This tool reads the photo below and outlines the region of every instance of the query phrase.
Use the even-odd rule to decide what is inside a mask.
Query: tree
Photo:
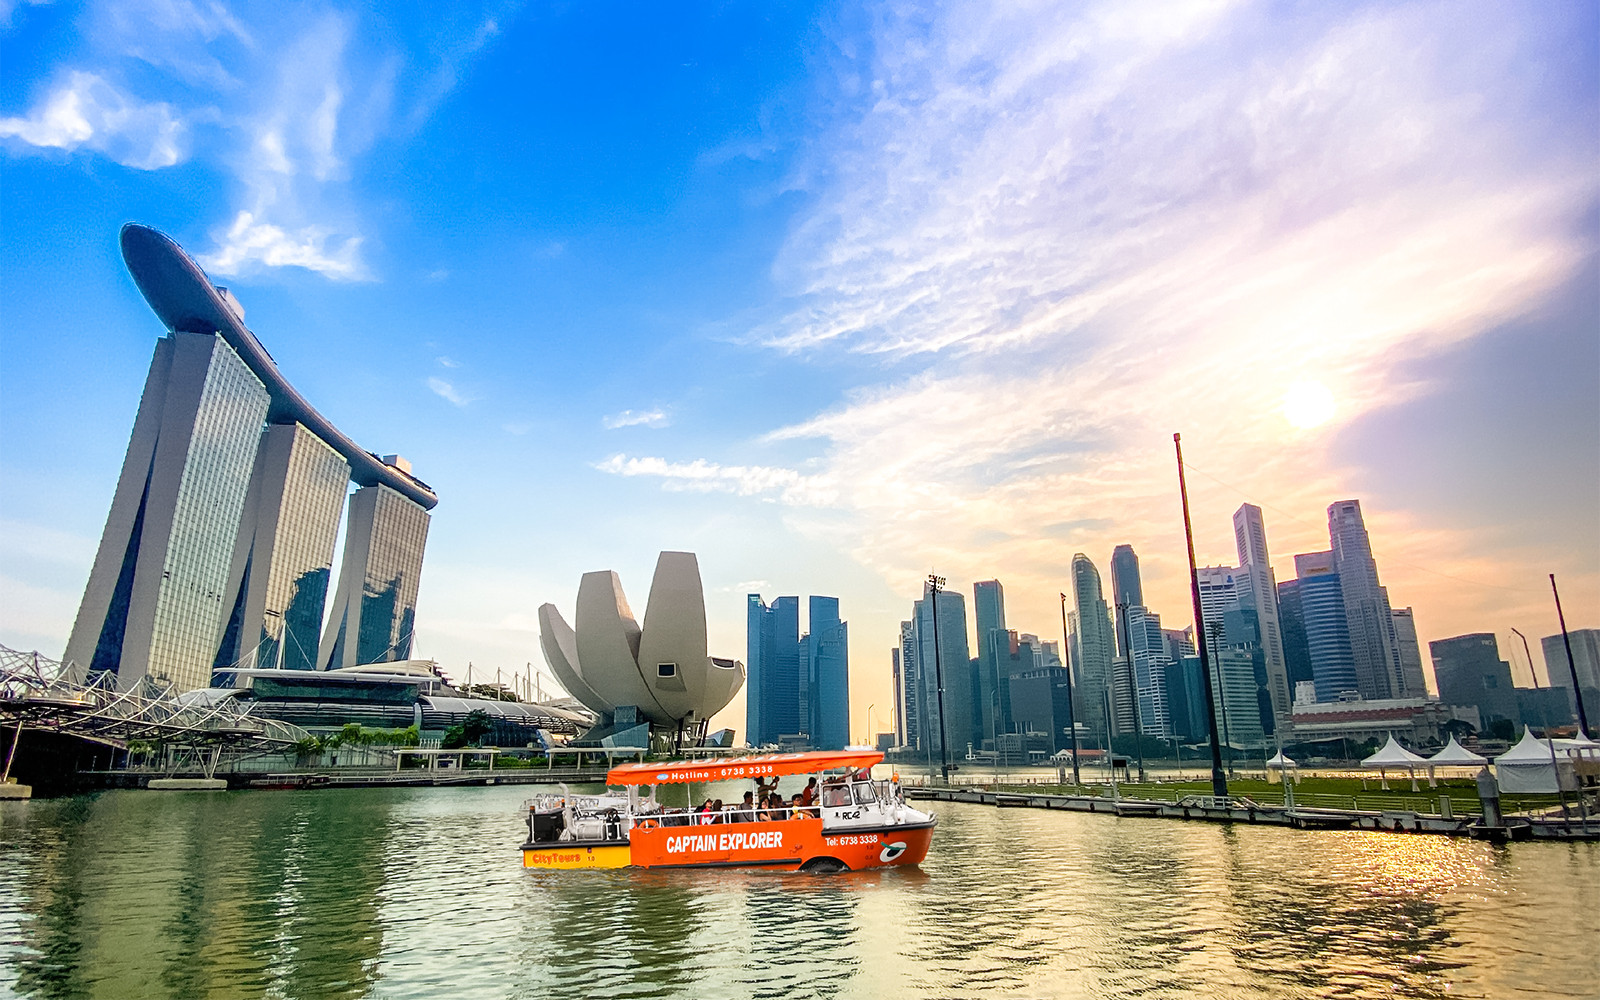
[[[482,738],[493,731],[493,721],[487,713],[481,710],[474,710],[468,713],[463,722],[448,727],[441,742],[441,749],[459,749],[469,746],[480,746]]]

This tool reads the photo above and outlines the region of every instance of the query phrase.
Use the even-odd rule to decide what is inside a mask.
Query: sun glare
[[[1298,381],[1289,385],[1284,395],[1282,409],[1287,420],[1296,427],[1304,429],[1321,425],[1333,415],[1335,405],[1332,393],[1318,381]]]

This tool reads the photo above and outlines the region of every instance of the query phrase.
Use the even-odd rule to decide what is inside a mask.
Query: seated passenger
[[[803,804],[808,807],[815,805],[818,794],[818,784],[817,779],[814,775],[809,781],[802,794]]]
[[[756,809],[752,792],[746,792],[740,805],[737,807],[732,821],[741,823],[754,822],[756,818]]]
[[[803,819],[808,817],[809,811],[804,804],[802,794],[798,793],[792,795],[790,815],[790,819]]]
[[[726,822],[724,802],[720,799],[716,799],[711,805],[708,813],[707,824],[720,824]]]
[[[694,825],[706,825],[710,823],[710,812],[712,800],[708,798],[698,807],[694,810]]]

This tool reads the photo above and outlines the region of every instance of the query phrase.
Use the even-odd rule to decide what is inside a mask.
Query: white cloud
[[[436,359],[437,363],[444,367],[452,369],[461,367],[460,363],[447,356],[441,356]]]
[[[796,290],[795,308],[755,334],[779,350],[879,352],[921,372],[857,391],[838,408],[768,436],[775,441],[817,439],[825,450],[821,474],[854,517],[855,557],[911,590],[932,557],[956,579],[1010,567],[1019,586],[1051,594],[1074,548],[1103,559],[1119,540],[1148,546],[1147,572],[1160,577],[1182,545],[1173,514],[1172,431],[1183,430],[1191,459],[1238,486],[1311,515],[1348,486],[1323,449],[1326,432],[1420,390],[1393,376],[1399,360],[1422,357],[1516,315],[1570,275],[1593,246],[1576,224],[1597,196],[1588,143],[1516,105],[1537,87],[1507,83],[1539,60],[1516,49],[1518,12],[1501,8],[1285,9],[1243,4],[956,5],[931,18],[888,12],[877,23],[870,62],[849,68],[874,101],[849,132],[824,141],[829,182],[779,258],[778,276]],[[1278,410],[1286,386],[1313,378],[1341,403],[1323,430],[1290,434]],[[1223,526],[1237,495],[1202,513]],[[1062,540],[1041,540],[1047,525],[1076,525]],[[1294,528],[1284,525],[1275,552],[1290,554]]]
[[[26,117],[0,118],[0,137],[12,137],[34,147],[72,151],[82,147],[97,151],[126,166],[148,171],[173,166],[187,157],[188,128],[172,105],[162,102],[142,103],[124,94],[96,74],[72,70]]]
[[[304,226],[292,234],[277,226],[257,220],[253,213],[241,210],[221,239],[219,248],[199,256],[200,263],[213,273],[230,276],[239,274],[254,264],[270,267],[297,266],[318,272],[331,279],[349,281],[369,280],[371,276],[359,254],[362,238],[358,236],[337,237],[321,226]]]
[[[430,377],[425,381],[431,391],[458,407],[465,407],[478,398],[461,392],[451,383],[436,377]]]
[[[663,488],[670,491],[725,492],[746,496],[776,493],[785,504],[825,506],[832,503],[837,491],[828,477],[804,475],[793,469],[758,466],[724,466],[698,459],[689,463],[670,463],[659,457],[630,458],[620,453],[594,466],[601,471],[615,475],[657,477],[663,479]]]
[[[630,409],[602,418],[602,426],[606,429],[616,429],[632,426],[646,426],[654,429],[670,425],[670,415],[662,408],[637,411]]]

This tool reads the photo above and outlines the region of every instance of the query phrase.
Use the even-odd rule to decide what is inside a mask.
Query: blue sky
[[[996,576],[1006,584],[1011,625],[1055,638],[1070,557],[1131,541],[1142,556],[1148,601],[1175,626],[1189,617],[1169,438],[1184,432],[1201,560],[1232,562],[1231,511],[1247,497],[1263,505],[1280,580],[1292,576],[1292,554],[1326,547],[1325,505],[1361,497],[1393,602],[1414,607],[1424,640],[1471,631],[1554,631],[1544,573],[1561,575],[1571,625],[1600,625],[1600,287],[1595,260],[1600,17],[1594,4],[1159,4],[853,5],[225,4],[135,1],[0,5],[0,477],[0,643],[59,653],[86,579],[159,327],[118,261],[116,228],[137,220],[172,234],[245,304],[248,321],[302,393],[366,448],[404,453],[439,493],[419,611],[419,650],[454,672],[538,663],[536,607],[548,599],[569,612],[582,571],[616,568],[640,612],[658,549],[699,552],[717,654],[743,656],[743,594],[836,594],[852,624],[853,731],[886,728],[888,647],[930,567],[961,587]],[[1307,398],[1332,406],[1291,422]]]

